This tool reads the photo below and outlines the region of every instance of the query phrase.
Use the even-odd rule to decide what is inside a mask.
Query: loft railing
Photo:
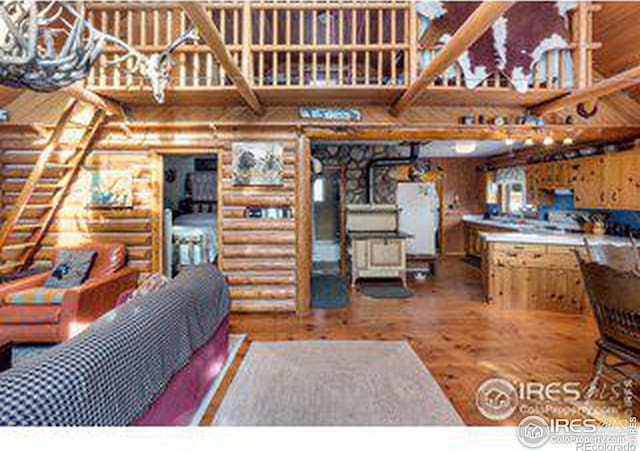
[[[418,60],[429,60],[438,52],[438,48],[421,48],[417,41],[417,19],[414,2],[396,0],[357,2],[349,0],[304,2],[299,0],[250,2],[241,0],[234,2],[212,2],[207,5],[213,20],[221,32],[228,50],[251,84],[258,88],[275,87],[407,87],[419,71]],[[88,17],[96,27],[118,36],[145,54],[162,50],[190,27],[190,21],[178,4],[120,3],[91,3],[88,9]],[[178,48],[174,54],[176,65],[170,89],[181,90],[225,88],[233,85],[206,45],[187,43]],[[573,50],[547,52],[543,62],[537,64],[527,85],[532,90],[567,89],[572,83],[570,59]],[[125,64],[115,67],[106,67],[103,62],[118,55],[120,48],[110,47],[91,73],[90,86],[98,90],[125,90],[136,89],[145,83],[141,78],[128,72]],[[461,88],[466,87],[464,74],[458,64],[432,82],[432,87]],[[482,82],[479,87],[511,89],[510,80],[498,71]]]

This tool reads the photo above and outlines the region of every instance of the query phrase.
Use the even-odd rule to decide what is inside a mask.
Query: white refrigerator
[[[400,208],[399,219],[399,229],[414,236],[407,241],[407,251],[409,255],[429,256],[437,254],[436,235],[439,225],[439,199],[435,183],[398,183],[396,194],[396,202]]]

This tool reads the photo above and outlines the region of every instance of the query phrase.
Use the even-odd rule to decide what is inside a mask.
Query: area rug
[[[324,309],[339,308],[343,308],[349,304],[347,282],[343,277],[333,274],[314,274],[311,281],[312,293],[312,308]]]
[[[291,341],[287,342],[256,342],[252,344],[226,394],[212,424],[220,426],[410,426],[427,425],[452,426],[463,425],[462,420],[426,367],[421,362],[407,342],[397,341]]]
[[[393,285],[367,284],[359,287],[360,292],[365,295],[377,299],[406,299],[411,297],[415,294],[410,290],[401,285]]]

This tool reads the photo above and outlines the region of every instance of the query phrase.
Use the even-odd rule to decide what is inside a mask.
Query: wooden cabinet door
[[[592,157],[580,158],[571,162],[571,170],[570,183],[574,191],[575,207],[580,208],[605,208],[605,199],[603,178],[605,161],[604,156],[594,156]]]
[[[558,161],[553,163],[554,167],[554,188],[558,189],[562,189],[567,188],[570,186],[569,182],[570,176],[570,162],[566,161]]]
[[[640,152],[636,151],[629,151],[620,153],[610,154],[606,156],[604,179],[604,191],[606,199],[606,207],[611,209],[640,210]]]
[[[525,189],[526,191],[527,203],[533,205],[539,205],[540,201],[539,197],[540,181],[540,169],[541,165],[537,164],[533,164],[525,167],[526,185]]]

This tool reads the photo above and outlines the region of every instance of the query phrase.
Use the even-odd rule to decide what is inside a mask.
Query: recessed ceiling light
[[[528,146],[532,146],[534,144],[534,140],[531,138],[527,138],[524,142],[525,145]]]
[[[473,153],[476,149],[477,147],[476,142],[472,141],[456,141],[455,147],[456,153],[463,154],[468,154]]]
[[[546,146],[551,146],[554,142],[553,138],[550,136],[546,136],[543,140],[543,144]]]
[[[571,145],[575,142],[574,141],[571,137],[567,137],[563,139],[563,145]]]
[[[515,142],[515,140],[511,138],[506,138],[505,141],[504,141],[507,146],[510,146],[514,144]]]

